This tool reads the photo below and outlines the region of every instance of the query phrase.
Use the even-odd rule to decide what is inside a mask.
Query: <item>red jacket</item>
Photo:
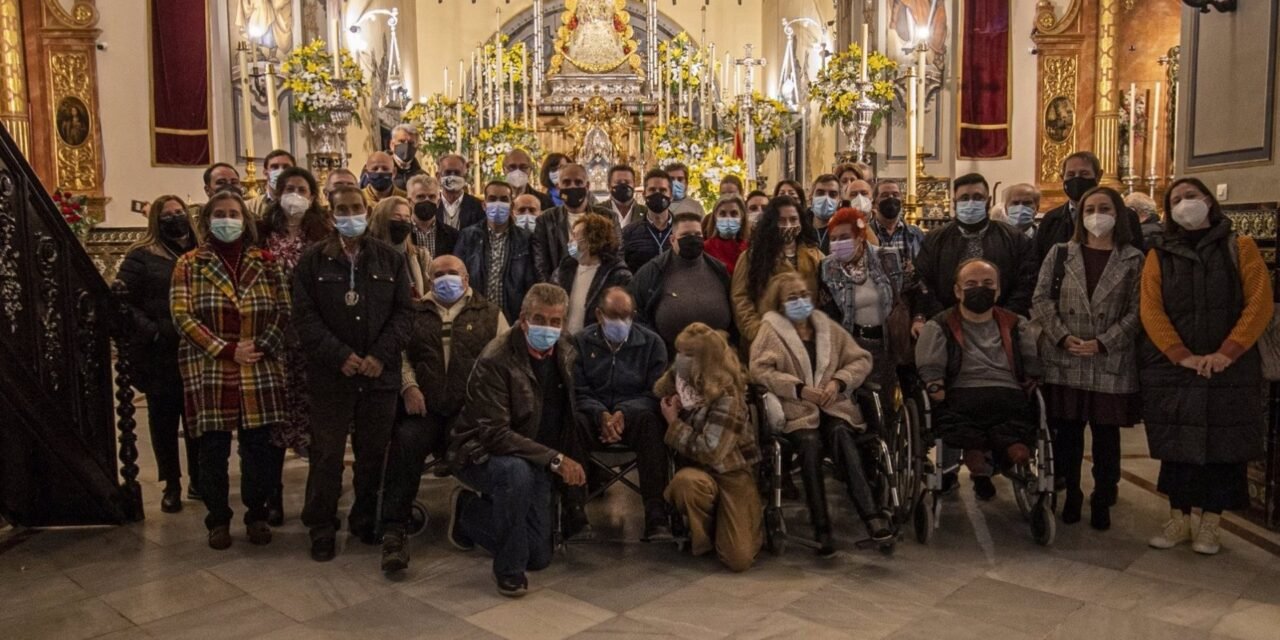
[[[731,277],[740,255],[746,248],[746,243],[742,241],[725,239],[716,235],[704,242],[704,251],[724,264]]]

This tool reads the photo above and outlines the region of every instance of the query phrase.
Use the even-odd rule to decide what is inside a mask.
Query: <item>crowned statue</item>
[[[613,72],[626,65],[638,76],[643,76],[640,59],[629,15],[625,9],[626,0],[567,0],[561,19],[562,24],[557,33],[549,73],[553,75],[567,72],[566,64],[581,72],[596,74]]]

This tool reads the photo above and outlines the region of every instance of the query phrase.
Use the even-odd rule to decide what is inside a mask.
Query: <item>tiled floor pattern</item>
[[[1204,638],[1280,639],[1280,559],[1229,534],[1219,557],[1198,557],[1187,548],[1163,552],[1148,549],[1143,542],[1165,516],[1159,497],[1124,482],[1111,531],[1097,534],[1085,525],[1060,526],[1057,543],[1049,549],[1035,546],[1003,483],[997,502],[977,504],[968,485],[946,503],[940,529],[927,547],[905,538],[892,558],[853,549],[852,541],[860,534],[834,481],[830,497],[842,526],[840,554],[825,561],[794,545],[783,557],[763,556],[755,568],[739,576],[723,571],[715,561],[679,555],[672,546],[610,543],[575,545],[547,570],[530,576],[535,591],[522,600],[506,600],[494,592],[486,556],[456,552],[441,540],[450,481],[425,478],[422,493],[433,517],[429,531],[413,541],[411,570],[391,581],[378,572],[378,549],[341,536],[338,559],[325,565],[312,562],[306,553],[307,537],[297,518],[307,467],[291,457],[286,470],[288,520],[268,547],[249,546],[238,525],[234,547],[220,553],[206,547],[202,505],[189,502],[181,515],[160,514],[156,484],[144,484],[149,516],[144,522],[120,528],[31,532],[0,532],[0,539],[17,537],[0,556],[0,636],[6,639],[245,638],[514,638],[534,640],[572,638],[906,638],[937,639],[1110,638],[1176,640]],[[636,539],[640,527],[637,498],[616,488],[606,499],[590,506],[595,528],[602,535]],[[1140,429],[1125,433],[1127,454],[1145,449]],[[796,506],[788,520],[793,531],[805,531],[804,511]],[[155,475],[143,427],[143,478]],[[1152,471],[1152,464],[1126,459],[1126,470]]]

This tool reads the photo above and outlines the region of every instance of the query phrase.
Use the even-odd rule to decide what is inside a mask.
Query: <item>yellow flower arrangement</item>
[[[482,49],[481,69],[485,77],[493,78],[503,83],[504,90],[509,76],[517,91],[521,88],[527,76],[527,71],[524,67],[525,55],[525,44],[521,42],[514,45],[508,45],[509,37],[504,34],[501,38],[503,53],[500,69],[496,47],[492,41],[487,42]]]
[[[753,92],[751,97],[752,103],[751,121],[754,128],[756,151],[762,156],[778,146],[785,135],[794,129],[796,123],[794,115],[780,100],[770,98],[758,92]],[[720,109],[720,121],[722,130],[733,132],[739,125],[740,104],[736,100]]]
[[[316,39],[306,45],[294,49],[280,66],[284,88],[293,92],[291,120],[306,123],[327,121],[330,109],[340,101],[357,102],[362,98],[367,86],[363,70],[346,49],[339,50],[342,78],[346,83],[341,90],[334,86],[332,74],[333,62],[332,56],[323,40]],[[355,123],[360,124],[358,112],[355,116]]]
[[[667,85],[680,89],[697,89],[703,82],[709,61],[706,60],[701,50],[695,47],[688,33],[682,31],[669,41],[658,43],[658,64],[660,76]],[[715,73],[714,67],[712,73],[713,77]]]
[[[483,129],[470,141],[479,150],[481,174],[485,180],[503,179],[504,175],[502,163],[507,153],[516,149],[523,149],[532,156],[534,166],[538,166],[540,153],[537,137],[533,131],[519,122],[507,120],[489,128]]]
[[[718,145],[711,145],[705,149],[701,157],[689,164],[689,190],[703,205],[706,211],[712,211],[719,197],[719,185],[726,176],[735,175],[746,184],[748,171],[744,161],[734,157],[731,149]]]
[[[690,119],[682,117],[672,117],[667,124],[655,127],[651,135],[653,152],[659,166],[664,166],[678,162],[690,165],[703,154],[712,141],[711,132],[701,128]]]
[[[414,126],[418,131],[420,142],[420,149],[435,158],[454,151],[456,147],[456,140],[460,130],[464,132],[462,152],[469,152],[471,140],[464,133],[474,130],[477,119],[477,111],[473,103],[463,102],[461,122],[458,117],[458,100],[438,93],[425,100],[414,104],[403,116],[403,122]]]
[[[857,43],[853,43],[845,50],[829,58],[810,87],[810,95],[819,102],[823,124],[837,124],[851,121],[856,117],[854,106],[861,97],[857,88],[863,51]],[[868,58],[868,79],[872,84],[869,98],[879,106],[873,118],[873,127],[877,126],[890,107],[896,95],[897,63],[878,52],[872,52]]]

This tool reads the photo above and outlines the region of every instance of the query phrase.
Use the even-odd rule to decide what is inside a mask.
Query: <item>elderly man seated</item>
[[[919,376],[931,400],[935,402],[936,427],[946,445],[964,450],[964,461],[973,476],[976,495],[985,501],[995,496],[987,452],[1002,466],[1027,462],[1035,436],[1035,417],[1028,394],[1040,374],[1035,335],[1028,328],[1029,320],[994,304],[1000,293],[1000,273],[994,264],[981,258],[961,262],[955,274],[954,294],[959,303],[929,320],[920,334],[915,353]]]
[[[662,339],[651,330],[634,323],[635,303],[630,294],[620,286],[605,290],[595,314],[595,323],[584,328],[574,339],[579,356],[575,364],[574,381],[578,405],[577,420],[584,447],[593,448],[621,443],[635,452],[639,466],[640,485],[645,511],[644,541],[671,539],[670,524],[663,495],[668,478],[667,450],[663,442],[665,428],[653,387],[666,368],[667,354]]]
[[[431,290],[416,312],[402,362],[402,384],[401,399],[387,465],[382,520],[384,531],[381,569],[388,574],[407,569],[410,556],[405,543],[406,528],[428,454],[434,454],[437,460],[443,460],[449,432],[462,412],[468,376],[484,348],[509,327],[500,309],[472,290],[465,265],[457,257],[446,255],[434,259],[430,268]]]

